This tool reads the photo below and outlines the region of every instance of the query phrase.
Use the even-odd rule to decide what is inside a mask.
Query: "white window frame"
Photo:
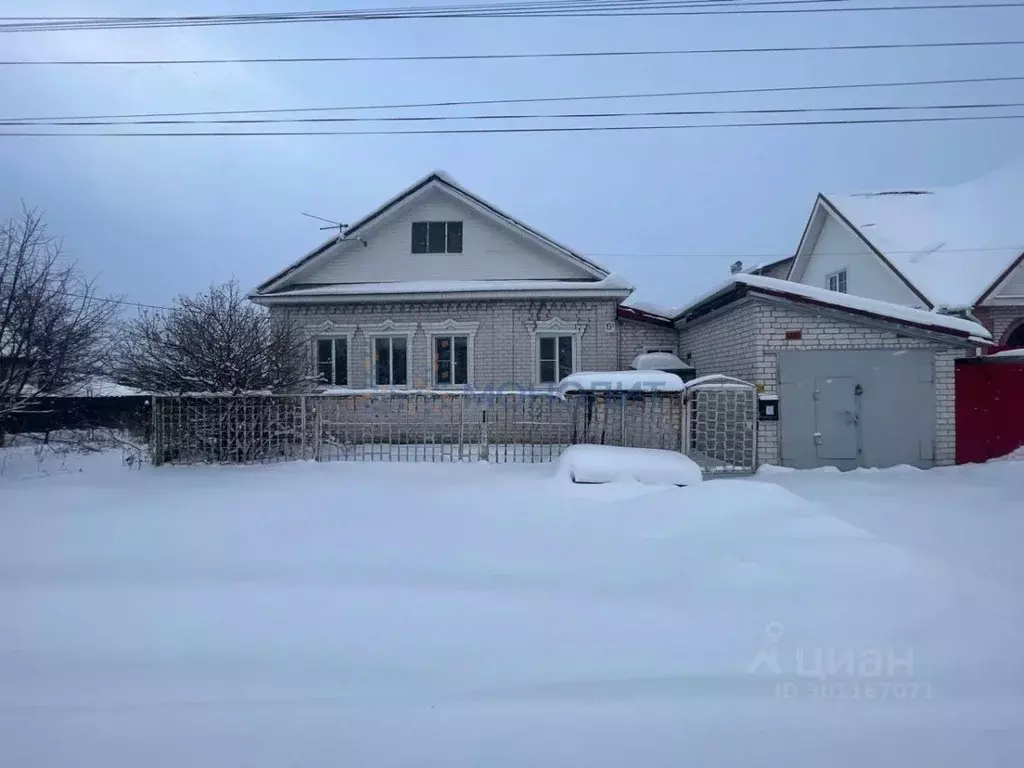
[[[318,389],[351,387],[352,383],[353,339],[356,332],[356,326],[328,321],[313,329],[312,344],[312,368],[313,374],[316,378],[316,385]],[[346,385],[338,385],[330,383],[324,383],[319,381],[318,341],[329,340],[345,339],[347,355]],[[332,364],[332,369],[336,363],[336,359]]]
[[[442,322],[436,323],[424,323],[422,326],[429,340],[428,367],[429,365],[428,379],[434,387],[441,389],[455,389],[474,386],[474,376],[475,336],[479,327],[479,322],[460,322],[450,318]],[[436,338],[463,336],[467,337],[467,381],[465,385],[459,384],[440,384],[437,380],[437,368],[435,364]]]
[[[372,388],[387,389],[407,389],[413,387],[414,365],[414,358],[413,339],[419,326],[418,322],[411,322],[397,323],[389,319],[378,323],[360,323],[358,327],[365,340],[367,357],[364,362],[368,367],[368,378],[369,384]],[[380,337],[405,337],[407,345],[407,385],[376,385],[375,340]]]
[[[825,287],[830,291],[847,294],[848,292],[848,272],[846,268],[834,272],[826,275],[825,282]],[[836,288],[832,288],[833,279],[835,282]]]
[[[313,353],[314,373],[317,378],[317,386],[323,388],[346,388],[350,386],[351,378],[351,343],[349,335],[318,335],[313,340]],[[323,341],[333,341],[332,352],[332,373],[331,380],[326,382],[320,380],[319,359],[319,344]],[[337,372],[337,345],[338,341],[343,341],[346,347],[345,366],[345,384],[338,384],[334,382]]]
[[[534,325],[533,342],[533,372],[535,384],[542,387],[557,386],[558,383],[542,382],[540,372],[540,339],[547,337],[573,336],[572,348],[572,373],[580,372],[581,368],[580,361],[581,341],[586,329],[586,324],[567,321],[557,317],[543,321],[539,321]]]
[[[413,335],[408,333],[376,333],[367,336],[369,351],[370,380],[372,388],[381,389],[406,389],[412,387],[413,361]],[[397,338],[406,340],[406,383],[398,385],[394,384],[379,384],[376,379],[377,370],[376,359],[376,342],[379,338],[392,340]],[[389,344],[390,364],[390,380],[394,380],[394,367],[393,344]]]

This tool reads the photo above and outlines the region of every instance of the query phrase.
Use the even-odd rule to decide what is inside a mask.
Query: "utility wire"
[[[866,105],[862,106],[734,109],[620,111],[616,112],[507,114],[422,115],[354,117],[305,117],[217,118],[213,119],[177,118],[114,120],[10,121],[0,123],[0,127],[13,126],[59,126],[82,127],[113,125],[212,125],[297,124],[420,122],[569,119],[602,119],[632,117],[663,117],[737,115],[777,115],[860,112],[973,110],[1015,108],[1024,107],[1024,101],[994,103],[909,105]]]
[[[1024,119],[1024,114],[994,115],[980,115],[828,120],[714,123],[696,124],[588,125],[576,126],[467,128],[379,130],[340,130],[320,131],[298,130],[252,131],[103,131],[69,132],[46,131],[36,132],[20,131],[16,132],[0,131],[0,137],[153,137],[161,138],[178,137],[276,137],[425,135],[514,134],[537,134],[705,129],[772,127],[798,127],[936,123],[974,121],[1000,121]]]
[[[442,101],[386,104],[285,108],[134,113],[101,115],[46,116],[0,118],[0,125],[28,122],[91,120],[112,120],[175,117],[195,117],[258,114],[278,114],[422,108],[443,108],[461,106],[476,106],[636,99],[687,97],[695,96],[820,91],[863,88],[869,89],[958,84],[971,84],[1024,81],[1024,76],[985,77],[885,82],[878,82],[726,89],[594,95],[585,95]]]
[[[499,4],[480,6],[413,7],[280,13],[232,14],[201,16],[129,17],[59,17],[30,21],[9,20],[0,26],[0,32],[76,31],[86,30],[185,27],[413,19],[598,17],[677,16],[703,16],[726,15],[945,10],[1016,9],[1024,6],[1019,0],[955,3],[862,5],[847,5],[840,0],[784,0],[780,3],[761,0],[740,0],[727,4],[716,2],[649,2],[630,0],[626,2],[567,3]]]
[[[238,64],[353,62],[401,62],[511,60],[617,57],[639,57],[757,53],[781,53],[835,51],[863,51],[1023,46],[1024,40],[957,41],[898,43],[819,45],[777,47],[670,49],[627,51],[603,51],[514,53],[360,56],[249,57],[245,58],[161,59],[108,60],[93,59],[67,60],[0,60],[0,66],[146,66]]]

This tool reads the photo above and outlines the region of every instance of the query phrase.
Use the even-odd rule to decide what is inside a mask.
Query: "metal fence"
[[[663,449],[690,453],[702,466],[718,472],[753,471],[754,452],[745,435],[732,434],[729,430],[746,430],[749,422],[735,391],[698,388],[685,394],[622,392],[572,393],[563,399],[548,393],[483,393],[403,391],[332,395],[192,396],[154,397],[151,449],[153,464],[254,463],[308,459],[320,461],[543,462],[555,460],[569,445],[590,444]]]

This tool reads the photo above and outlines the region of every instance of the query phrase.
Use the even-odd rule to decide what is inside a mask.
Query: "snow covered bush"
[[[124,325],[117,340],[116,367],[118,381],[149,392],[175,394],[191,392],[235,394],[289,389],[307,378],[309,361],[305,346],[291,325],[250,302],[235,282],[228,282],[191,296],[179,296],[170,311],[146,310]]]

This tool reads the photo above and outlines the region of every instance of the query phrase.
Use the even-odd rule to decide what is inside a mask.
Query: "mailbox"
[[[779,400],[778,396],[772,395],[760,395],[758,399],[758,417],[760,421],[779,421]]]

